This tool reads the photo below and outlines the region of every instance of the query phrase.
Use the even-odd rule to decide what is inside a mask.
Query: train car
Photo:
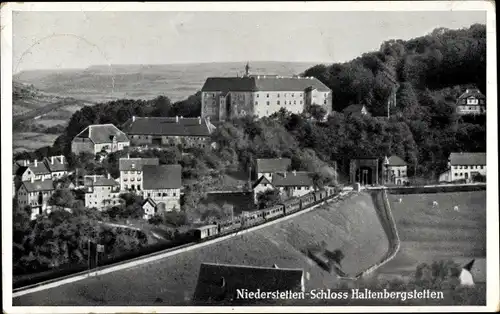
[[[301,210],[301,200],[297,198],[295,198],[283,202],[285,213],[285,215],[287,215],[298,211]]]
[[[302,209],[308,207],[315,202],[315,197],[314,193],[309,193],[300,197],[300,199],[302,202]]]
[[[237,218],[232,221],[226,221],[218,224],[219,228],[219,234],[223,234],[230,233],[242,227],[241,219],[239,218]]]
[[[264,210],[264,218],[267,220],[274,219],[272,218],[278,217],[284,215],[284,206],[282,205],[276,205],[274,206],[273,206]]]
[[[197,228],[194,229],[194,236],[196,240],[201,240],[213,237],[218,235],[219,234],[218,225],[212,224],[211,225],[201,226]]]
[[[318,191],[314,192],[314,194],[315,202],[318,203],[322,201],[322,196],[321,191]]]
[[[242,219],[242,226],[245,227],[256,225],[264,221],[265,221],[264,214],[264,210],[258,210],[260,211],[248,212],[244,212],[241,217]]]

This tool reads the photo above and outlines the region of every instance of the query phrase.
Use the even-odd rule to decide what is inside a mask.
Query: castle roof
[[[267,91],[271,92],[276,91],[291,92],[295,91],[299,92],[312,89],[316,89],[319,91],[327,92],[331,90],[327,86],[317,79],[313,77],[288,77],[273,75],[252,75],[247,77],[208,77],[202,89],[203,92],[252,92]]]

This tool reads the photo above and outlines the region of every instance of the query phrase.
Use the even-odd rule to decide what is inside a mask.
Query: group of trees
[[[147,245],[149,241],[148,237],[143,233],[127,229],[114,228],[98,223],[101,218],[98,212],[82,208],[77,209],[70,212],[63,210],[53,210],[50,214],[40,216],[35,220],[30,220],[30,212],[25,208],[21,208],[14,204],[13,249],[13,262],[14,274],[31,273],[60,267],[65,265],[86,263],[88,255],[88,240],[105,245],[105,256],[110,257],[117,256],[125,252],[136,250]]]

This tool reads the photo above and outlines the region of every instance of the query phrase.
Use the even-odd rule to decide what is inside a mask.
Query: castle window
[[[270,105],[270,101],[267,101],[267,105]]]
[[[280,96],[279,92],[277,95],[278,99]]]
[[[267,94],[267,98],[269,98],[269,94]]]
[[[259,98],[259,94],[257,92],[256,97]]]

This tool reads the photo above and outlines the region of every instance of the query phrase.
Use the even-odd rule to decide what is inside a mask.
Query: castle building
[[[295,76],[289,77],[274,75],[250,75],[248,65],[244,77],[208,77],[202,89],[202,97],[201,114],[203,118],[208,118],[212,121],[223,121],[248,115],[256,116],[260,118],[271,115],[283,108],[293,113],[300,114],[309,106],[318,105],[324,108],[328,115],[332,109],[332,93],[330,89],[316,78]]]

